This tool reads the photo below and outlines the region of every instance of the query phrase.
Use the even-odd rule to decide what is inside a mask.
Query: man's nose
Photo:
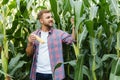
[[[52,16],[51,18],[50,16],[50,20],[53,20]]]

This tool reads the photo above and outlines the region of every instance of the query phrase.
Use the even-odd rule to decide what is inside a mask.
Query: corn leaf
[[[111,11],[113,15],[115,15],[120,16],[119,14],[120,12],[118,1],[119,0],[108,0],[110,3],[110,7],[112,11]]]
[[[7,74],[1,70],[0,69],[0,73],[8,76],[12,78],[14,76],[12,76],[8,74]]]
[[[17,70],[22,67],[23,67],[24,63],[25,64],[27,63],[24,61],[19,61],[15,66],[9,73],[10,75],[14,75]]]
[[[119,69],[120,65],[120,59],[118,57],[118,60],[114,60],[113,62],[111,71],[110,76],[110,80],[115,79],[113,80],[119,80],[120,79],[119,76],[120,78],[120,67]],[[118,78],[119,78],[119,79],[118,79]]]
[[[82,43],[83,39],[84,41],[86,37],[88,32],[85,26],[84,28],[83,26],[83,30],[81,34],[79,34],[79,47],[81,47]]]
[[[90,20],[88,20],[84,23],[86,23],[86,26],[90,36],[95,37],[94,28],[93,29],[94,23],[94,22]]]
[[[64,15],[69,11],[70,13],[71,9],[70,0],[64,0],[64,4],[62,5],[64,5],[63,9],[64,7],[63,11],[63,15]]]
[[[8,3],[10,1],[8,0],[2,0],[2,4],[4,5]]]
[[[80,55],[79,51],[79,47],[77,47],[73,42],[73,46],[75,53],[76,58],[78,59],[79,53]]]
[[[90,14],[89,19],[92,20],[95,18],[96,18],[97,10],[98,12],[98,7],[96,6],[91,6],[90,9]]]
[[[101,60],[102,62],[108,60],[110,58],[111,58],[115,60],[116,60],[117,57],[116,54],[104,54]]]
[[[84,55],[80,54],[78,57],[77,64],[76,62],[75,75],[74,80],[83,80],[83,63]]]
[[[90,74],[89,70],[87,66],[83,66],[83,74],[85,74],[88,78],[90,80]]]
[[[2,65],[3,70],[7,75],[8,69],[8,59],[6,57],[4,51],[3,53],[3,49],[1,53]]]
[[[9,63],[9,67],[8,67],[10,71],[15,67],[16,67],[16,66],[21,58],[25,55],[23,54],[19,54],[19,52],[16,56],[11,59]]]
[[[20,10],[20,0],[16,0],[17,5],[17,9]]]
[[[55,21],[59,24],[60,23],[60,19],[58,15],[57,5],[57,1],[55,0],[50,0],[51,8],[52,11],[54,15]]]

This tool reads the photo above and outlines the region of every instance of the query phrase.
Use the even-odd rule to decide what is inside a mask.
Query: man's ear
[[[39,20],[41,24],[43,24],[43,20],[41,19]]]

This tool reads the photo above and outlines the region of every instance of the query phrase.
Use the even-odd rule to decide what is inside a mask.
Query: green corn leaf
[[[78,58],[79,54],[80,54],[79,51],[79,47],[77,47],[73,42],[73,46],[75,53],[76,58]]]
[[[93,29],[94,22],[90,20],[88,20],[84,23],[86,23],[86,26],[90,36],[95,37],[94,28]]]
[[[21,37],[21,33],[20,35],[22,28],[21,26],[17,26],[16,32],[14,34],[15,37]]]
[[[63,15],[64,15],[69,11],[70,13],[71,9],[70,0],[64,0],[64,5],[63,9],[64,7],[63,11]]]
[[[92,20],[95,18],[98,10],[98,7],[96,6],[91,6],[90,9],[90,14],[89,19]]]
[[[34,0],[29,0],[27,3],[27,9],[29,12],[30,6],[31,8]]]
[[[84,4],[86,7],[90,7],[90,4],[88,0],[83,0]]]
[[[60,67],[63,63],[59,63],[55,66],[54,71],[54,73],[56,69]]]
[[[102,34],[103,30],[103,27],[101,25],[97,30],[95,36],[96,38],[100,39],[101,38],[103,33]]]
[[[83,27],[83,30],[81,34],[79,34],[79,47],[81,47],[82,43],[82,42],[85,38],[86,37],[88,32],[86,28],[87,27]]]
[[[108,60],[110,58],[111,58],[115,60],[116,60],[117,57],[116,54],[104,54],[101,60],[102,62]]]
[[[64,62],[64,64],[68,64],[71,65],[75,70],[76,64],[76,60],[70,60],[72,61]]]
[[[84,55],[80,54],[78,57],[77,64],[76,62],[75,75],[74,80],[83,80],[83,63]]]
[[[55,0],[50,0],[51,9],[54,15],[54,17],[55,21],[59,24],[60,23],[60,19],[58,15],[57,5],[57,1]]]
[[[17,5],[16,3],[17,2],[13,0],[13,1],[10,2],[10,6],[9,4],[8,6],[10,10],[14,8],[15,9]]]
[[[52,77],[54,78],[55,72],[55,70],[61,66],[62,64],[63,66],[63,63],[60,63],[56,64],[54,68],[53,75]]]
[[[83,13],[83,2],[81,1],[76,1],[74,2],[75,6],[74,4],[76,18],[78,18],[82,16],[81,14]]]
[[[115,34],[117,34],[117,38],[116,47],[117,55],[119,58],[120,54],[120,51],[119,53],[120,49],[120,31],[119,31]]]
[[[98,49],[97,51],[98,42],[96,38],[92,38],[91,36],[90,41],[90,45],[91,53],[93,56],[97,55]]]
[[[83,74],[85,74],[88,78],[90,80],[90,73],[88,67],[84,65],[83,68]]]
[[[74,0],[69,0],[70,2],[71,7],[74,8],[75,4]]]
[[[81,18],[83,14],[83,10],[84,6],[83,8],[83,2],[81,1],[76,1],[74,2],[75,14],[75,25],[78,31],[79,26],[81,22],[82,20],[83,22],[83,18]]]
[[[112,14],[115,15],[120,16],[119,14],[120,12],[118,0],[108,0],[110,3],[110,7],[112,11]]]
[[[2,66],[4,73],[6,73],[7,75],[8,69],[8,59],[6,57],[4,52],[3,51],[2,49],[1,56],[2,62]]]
[[[118,77],[120,77],[120,67],[119,69],[120,65],[120,59],[118,57],[118,60],[114,60],[112,64],[112,67],[110,75],[110,80],[114,79],[115,80],[119,80]]]
[[[28,62],[23,61],[19,61],[15,66],[10,72],[9,74],[12,75],[14,75],[17,70],[22,67],[24,67],[22,66]]]
[[[1,9],[2,14],[1,12],[2,15],[3,23],[5,23],[6,25],[5,19],[7,16],[9,12],[9,10],[8,6],[4,5],[6,6],[2,6]]]
[[[10,1],[8,0],[2,0],[2,4],[4,5],[8,3]]]
[[[0,73],[8,76],[12,78],[14,76],[12,76],[8,74],[7,74],[1,70],[0,69]]]
[[[25,54],[20,54],[18,53],[15,57],[10,60],[9,65],[8,67],[10,71],[17,65],[19,61],[24,55]]]
[[[17,5],[17,9],[20,10],[20,0],[16,0]]]
[[[109,80],[120,80],[120,76],[116,76],[115,74],[111,73],[110,72],[110,76]]]

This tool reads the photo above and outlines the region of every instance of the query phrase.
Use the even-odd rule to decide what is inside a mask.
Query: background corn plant
[[[1,80],[5,80],[5,77],[8,76],[12,79],[15,80],[29,80],[29,75],[31,62],[31,58],[28,58],[26,55],[25,50],[27,42],[27,37],[31,32],[40,27],[39,21],[36,20],[36,16],[39,10],[44,9],[51,9],[52,12],[55,20],[55,24],[54,27],[60,29],[69,33],[71,33],[71,28],[72,26],[70,22],[70,17],[74,17],[75,21],[76,39],[76,43],[75,43],[71,46],[70,46],[63,44],[63,50],[65,63],[62,63],[63,64],[65,64],[66,76],[65,80],[120,80],[120,68],[119,70],[120,62],[120,20],[119,22],[120,14],[120,1],[118,0],[1,0],[0,3],[0,50],[1,54],[0,63],[0,78]],[[61,65],[61,64],[60,62],[55,69]]]

